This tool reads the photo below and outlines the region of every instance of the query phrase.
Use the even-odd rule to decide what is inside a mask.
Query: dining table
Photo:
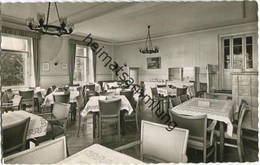
[[[208,119],[210,119],[218,121],[220,125],[220,153],[219,157],[220,161],[223,161],[224,145],[224,125],[227,125],[227,130],[226,134],[231,137],[233,133],[233,124],[232,124],[234,112],[234,108],[235,106],[233,101],[231,100],[219,100],[215,99],[199,98],[193,98],[189,100],[172,108],[171,111],[173,111],[180,114],[187,115],[201,115],[206,114]]]
[[[176,96],[177,94],[177,90],[175,87],[174,89],[169,87],[159,87],[161,88],[157,88],[158,94],[159,94],[165,97],[170,96]]]
[[[82,111],[80,115],[81,115],[82,119],[86,119],[87,115],[90,113],[94,114],[93,115],[93,138],[96,138],[96,128],[98,128],[98,117],[97,117],[99,113],[100,109],[99,108],[99,101],[97,100],[105,100],[111,98],[121,98],[121,104],[120,108],[121,114],[120,112],[121,118],[120,116],[121,121],[121,125],[123,129],[125,127],[124,116],[126,111],[129,115],[133,112],[133,108],[127,98],[123,95],[116,95],[114,96],[94,96],[90,97],[89,101],[87,103]],[[123,135],[124,133],[124,129],[121,131]],[[86,120],[82,120],[85,121],[86,123]]]
[[[144,162],[134,158],[122,153],[118,152],[106,147],[99,144],[94,144],[73,155],[57,163],[58,164],[104,164],[143,164]]]
[[[57,91],[57,89],[51,93],[44,98],[44,101],[42,105],[45,106],[52,106],[50,105],[54,104],[54,95],[63,95],[66,93],[62,91]],[[79,95],[79,91],[75,90],[71,90],[70,93],[70,101],[68,102],[73,103],[77,103],[77,98]]]
[[[16,123],[26,119],[26,118],[30,117],[30,120],[27,135],[26,139],[30,139],[38,137],[45,136],[47,132],[48,121],[42,117],[25,111],[23,110],[19,110],[17,111],[10,111],[7,113],[3,113],[2,116],[2,127],[3,129],[12,125]]]

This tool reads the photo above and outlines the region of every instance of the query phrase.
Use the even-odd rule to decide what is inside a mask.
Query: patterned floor
[[[80,151],[89,146],[93,144],[93,138],[92,131],[93,127],[92,122],[92,115],[88,115],[86,128],[80,131],[80,135],[81,136],[77,137],[78,122],[78,115],[77,117],[77,121],[69,123],[69,127],[67,132],[68,146],[69,151],[70,155]],[[103,130],[101,144],[112,149],[127,143],[137,140],[139,135],[136,130],[135,122],[130,122],[126,124],[126,135],[122,136],[119,143],[117,137],[116,127],[115,123],[111,122],[104,125]],[[245,161],[253,162],[258,160],[258,144],[255,142],[245,140]],[[236,149],[230,148],[225,147],[224,162],[235,162],[239,161],[238,154]],[[202,162],[202,152],[189,149],[187,150],[188,162]],[[158,118],[145,108],[147,110],[142,110],[142,119],[155,122],[160,122]],[[138,153],[135,148],[125,151],[124,153],[139,159]],[[213,159],[209,158],[210,163]]]

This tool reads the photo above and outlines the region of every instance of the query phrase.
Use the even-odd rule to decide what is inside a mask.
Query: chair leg
[[[118,140],[120,144],[121,138],[121,130],[120,126],[121,128],[120,123],[120,117],[118,120]]]
[[[243,142],[241,138],[240,143],[242,154],[242,155],[243,160],[245,156],[245,152]]]
[[[205,148],[203,151],[203,162],[206,163],[207,159],[207,150]]]
[[[79,137],[79,135],[81,124],[81,119],[80,110],[79,113],[79,126],[78,130],[77,137]]]
[[[138,113],[136,112],[135,111],[136,115],[135,113],[136,117],[136,122],[137,132],[139,133],[138,118]]]
[[[217,160],[217,143],[215,139],[214,146],[214,162],[218,161]]]
[[[99,118],[98,127],[98,135],[99,143],[101,143],[102,133],[102,123],[101,118]]]
[[[237,146],[239,158],[240,163],[241,162],[243,162],[242,153],[241,147],[240,142],[241,144],[240,140],[237,140]]]

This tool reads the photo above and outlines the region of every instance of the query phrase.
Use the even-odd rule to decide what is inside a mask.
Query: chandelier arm
[[[49,17],[50,11],[50,7],[51,3],[50,1],[48,5],[47,18],[46,25],[48,25]]]
[[[57,14],[59,21],[59,23],[61,23],[60,20],[60,18],[58,10],[57,3],[55,1],[55,6]]]

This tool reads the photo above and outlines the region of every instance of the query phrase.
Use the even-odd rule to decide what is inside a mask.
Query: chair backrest
[[[61,94],[55,95],[54,93],[53,97],[54,95],[54,101],[56,102],[65,103],[69,103],[70,99],[70,93],[65,93],[67,94],[63,93],[65,94]]]
[[[57,87],[55,86],[57,85],[52,85],[51,88],[53,92]]]
[[[181,102],[184,102],[188,100],[189,99],[187,94],[183,94],[185,95],[181,95],[180,98]]]
[[[15,95],[13,99],[13,106],[15,107],[19,107],[20,106],[22,97],[18,95]]]
[[[4,159],[4,163],[7,164],[55,164],[63,160],[67,157],[66,144],[66,140],[65,136],[58,138],[39,145],[39,146],[11,155],[5,158]]]
[[[10,101],[8,97],[7,92],[2,92],[1,104],[2,103],[8,103]]]
[[[186,156],[187,142],[188,140],[189,130],[175,127],[172,131],[168,131],[165,129],[169,126],[142,120],[141,133],[141,154],[142,160],[144,156],[145,157],[162,162],[169,162],[174,163],[185,162]]]
[[[89,84],[85,86],[90,90],[88,91],[95,92],[95,84]]]
[[[36,93],[39,105],[40,104],[41,105],[43,103],[44,99],[41,92],[40,91]]]
[[[30,119],[31,118],[27,118],[23,120],[16,123],[3,128],[3,146],[2,144],[3,154],[4,156],[12,153],[18,150],[22,151],[21,150],[25,149],[26,142],[26,138],[28,130]]]
[[[123,95],[127,98],[131,105],[133,109],[135,109],[136,103],[136,101],[134,99],[133,94],[134,96],[134,91],[132,90],[121,90],[120,93],[120,95]]]
[[[156,87],[152,88],[151,87],[152,98],[160,97],[159,96],[159,95],[158,91]]]
[[[175,97],[170,99],[170,100],[172,104],[173,108],[174,107],[178,105],[181,104],[181,100],[179,96]]]
[[[171,121],[175,121],[173,122],[177,123],[177,127],[187,129],[189,130],[189,136],[191,136],[199,140],[206,142],[207,134],[207,115],[190,116],[186,115],[179,114],[173,111],[170,111]]]
[[[115,99],[103,100],[99,100],[99,104],[100,114],[102,116],[108,116],[115,117],[119,115],[121,104],[121,98],[113,98]]]
[[[168,87],[166,85],[157,85],[157,88],[161,88]]]
[[[27,100],[32,99],[33,100],[34,95],[34,91],[32,90],[29,90],[25,91],[19,91],[19,95],[22,96],[22,99],[27,99],[25,100],[29,99]]]
[[[54,115],[55,119],[59,120],[63,120],[67,119],[70,109],[70,104],[63,103],[59,102],[55,102],[53,105],[53,109],[52,114]]]
[[[246,115],[248,111],[248,105],[246,103],[242,103],[240,112],[238,120],[238,124],[237,135],[240,136],[242,135],[242,125]]]
[[[45,97],[52,93],[53,91],[51,87],[49,87],[46,92]]]
[[[241,119],[240,118],[240,116],[242,108],[244,105],[248,105],[247,101],[243,99],[241,99],[238,110],[237,115],[238,113],[237,120]]]

